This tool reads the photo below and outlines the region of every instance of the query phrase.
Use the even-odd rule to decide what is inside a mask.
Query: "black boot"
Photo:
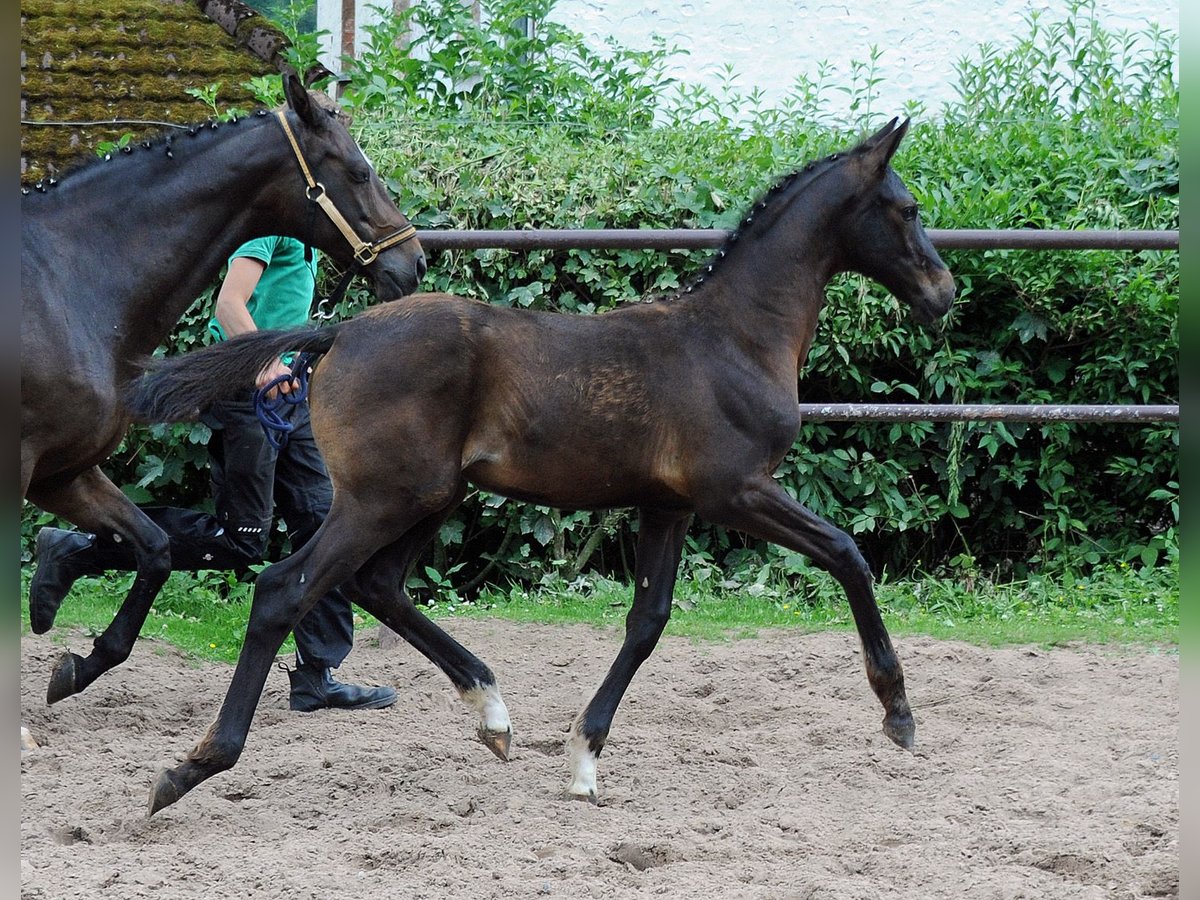
[[[96,555],[88,552],[92,549],[96,539],[94,535],[54,528],[41,528],[36,541],[36,569],[31,580],[29,597],[31,630],[36,634],[43,634],[52,627],[61,604],[76,580],[82,576],[99,575],[103,571],[91,557]]]
[[[398,697],[391,687],[365,687],[340,683],[334,680],[330,668],[299,663],[295,669],[287,670],[291,686],[290,705],[291,710],[305,712],[328,708],[355,709],[379,709],[393,705]]]

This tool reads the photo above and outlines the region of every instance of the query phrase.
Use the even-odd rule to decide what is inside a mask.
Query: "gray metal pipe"
[[[941,422],[970,421],[1034,422],[1041,423],[1067,422],[1152,424],[1157,423],[1177,423],[1179,419],[1179,405],[1070,405],[1048,404],[1019,405],[969,404],[823,404],[801,403],[800,410],[803,421],[864,421],[897,422],[932,421]]]
[[[502,249],[521,250],[550,249],[630,249],[681,250],[715,248],[723,244],[731,232],[720,229],[534,229],[512,230],[430,230],[417,231],[422,246],[428,250]],[[959,229],[949,230],[929,229],[928,234],[935,245],[943,249],[1052,249],[1179,250],[1179,232],[1143,230],[1052,230],[1030,229],[990,230]]]

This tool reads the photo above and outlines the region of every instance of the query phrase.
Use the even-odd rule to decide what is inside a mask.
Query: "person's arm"
[[[215,316],[226,336],[232,337],[258,330],[257,326],[248,310],[248,303],[266,267],[262,261],[251,257],[235,257],[230,264],[217,296]],[[259,373],[256,379],[256,387],[261,388],[277,377],[289,374],[290,370],[281,360],[277,359]],[[290,382],[283,382],[280,387],[285,394],[291,391]],[[271,400],[275,395],[275,388],[267,397]]]

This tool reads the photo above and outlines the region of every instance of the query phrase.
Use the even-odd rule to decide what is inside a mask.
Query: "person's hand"
[[[256,379],[256,389],[261,389],[278,377],[291,375],[291,368],[277,358],[261,370]],[[292,381],[288,380],[274,387],[266,394],[266,399],[273,400],[280,393],[286,394],[291,392],[293,388]]]

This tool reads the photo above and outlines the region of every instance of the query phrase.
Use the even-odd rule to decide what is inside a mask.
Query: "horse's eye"
[[[366,170],[355,170],[351,172],[351,180],[357,184],[366,184],[370,179],[370,171]]]
[[[918,216],[919,210],[916,205],[910,205],[903,208],[901,212],[902,218],[906,221],[914,221]]]

